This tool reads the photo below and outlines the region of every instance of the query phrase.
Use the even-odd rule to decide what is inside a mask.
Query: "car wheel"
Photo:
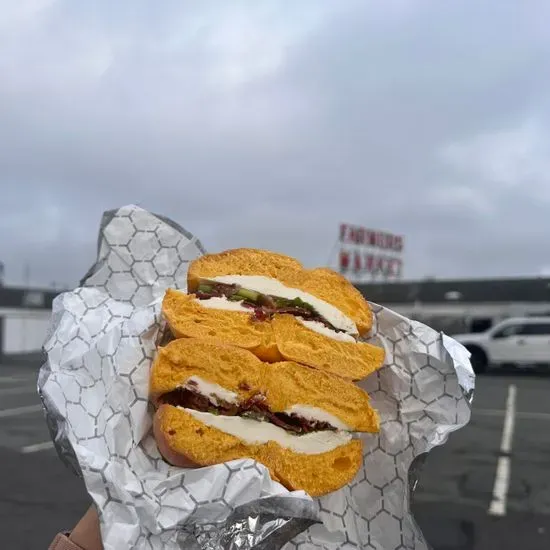
[[[484,351],[477,347],[467,347],[468,351],[470,351],[471,355],[470,359],[474,372],[477,374],[483,373],[487,371],[488,363],[487,357]]]

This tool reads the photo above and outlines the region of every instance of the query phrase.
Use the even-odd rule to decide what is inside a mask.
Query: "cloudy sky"
[[[307,265],[327,264],[342,221],[403,233],[406,237],[405,278],[534,275],[549,271],[550,257],[550,35],[547,31],[550,3],[543,1],[301,0],[162,2],[139,0],[77,2],[66,0],[0,0],[0,261],[5,262],[7,283],[22,283],[27,263],[32,284],[74,284],[93,261],[98,223],[104,210],[131,203],[171,217],[196,234],[210,251],[239,246],[272,248],[296,256]]]

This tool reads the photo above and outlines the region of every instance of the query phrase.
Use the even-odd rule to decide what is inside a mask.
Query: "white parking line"
[[[499,457],[493,491],[493,497],[488,510],[489,514],[495,516],[502,516],[506,515],[506,508],[511,466],[509,454],[512,448],[512,443],[515,423],[516,407],[516,386],[512,384],[508,389],[508,394],[506,404],[506,409],[500,450],[503,455]]]
[[[42,410],[42,405],[33,405],[29,406],[26,406],[9,409],[0,410],[0,418],[5,418],[10,417],[37,412]]]
[[[27,446],[21,448],[21,452],[25,454],[27,454],[51,449],[55,446],[54,445],[52,441],[48,441],[46,442],[40,443]]]

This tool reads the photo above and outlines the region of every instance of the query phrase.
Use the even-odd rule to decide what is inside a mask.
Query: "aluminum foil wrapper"
[[[47,359],[40,372],[38,385],[51,434],[60,457],[82,479],[98,510],[105,550],[138,549],[160,550],[193,549],[326,549],[423,550],[428,548],[410,512],[409,503],[419,458],[469,421],[474,379],[467,352],[459,343],[429,328],[372,303],[376,321],[371,340],[385,347],[387,355],[385,366],[360,384],[369,392],[382,420],[381,433],[364,435],[364,466],[350,485],[323,498],[312,499],[303,492],[290,492],[271,479],[265,467],[251,460],[240,460],[201,469],[176,469],[162,461],[151,433],[152,411],[148,402],[148,377],[161,329],[160,304],[168,286],[185,290],[187,264],[205,252],[195,237],[171,221],[132,205],[104,214],[99,235],[98,259],[75,290],[59,295],[54,302],[50,332],[45,345]]]

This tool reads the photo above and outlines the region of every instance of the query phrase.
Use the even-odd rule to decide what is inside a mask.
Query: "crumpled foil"
[[[265,467],[251,460],[240,460],[201,469],[176,469],[162,461],[151,434],[152,411],[148,401],[148,377],[161,325],[160,304],[167,287],[186,289],[187,264],[205,252],[200,242],[176,223],[132,205],[105,213],[100,229],[97,260],[76,290],[59,295],[53,305],[51,328],[45,346],[47,359],[40,372],[38,384],[52,438],[61,459],[83,480],[99,512],[104,550],[139,549],[227,549],[319,549],[424,550],[428,547],[408,508],[422,456],[468,422],[475,381],[468,353],[459,343],[421,324],[372,303],[376,322],[371,339],[386,349],[385,367],[359,384],[368,391],[382,418],[381,433],[362,435],[365,442],[364,466],[350,486],[316,500],[301,492],[290,492],[271,479]]]

